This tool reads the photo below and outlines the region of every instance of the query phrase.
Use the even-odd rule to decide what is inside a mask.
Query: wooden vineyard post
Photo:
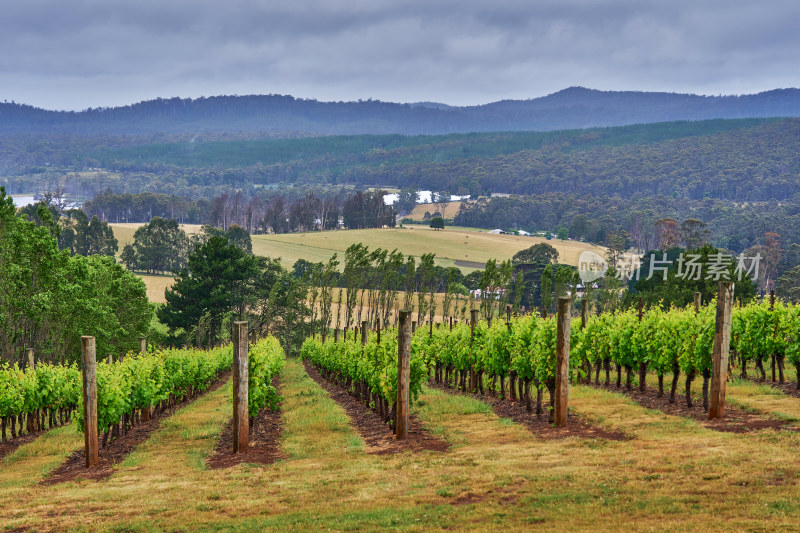
[[[453,329],[453,324],[454,320],[452,316],[450,317],[449,318],[449,328],[451,332]]]
[[[554,424],[558,427],[565,427],[567,424],[567,419],[569,396],[569,361],[570,339],[570,318],[571,298],[567,297],[560,297],[558,303],[557,332],[557,357],[556,380],[556,392],[554,410]]]
[[[376,327],[377,340],[377,344],[380,344],[381,342],[381,323],[380,319],[378,319]]]
[[[710,420],[723,417],[725,413],[725,400],[728,365],[728,354],[729,350],[732,307],[734,288],[734,284],[730,282],[720,281],[718,292],[714,341],[712,356],[712,375],[710,401],[708,415]]]
[[[646,392],[646,381],[648,365],[646,361],[642,361],[639,365],[639,388],[640,392]],[[638,302],[638,322],[641,323],[643,319],[643,301],[642,297],[639,297]]]
[[[334,343],[338,343],[339,337],[339,329],[337,328],[335,329],[334,330]]]
[[[417,323],[416,321],[412,321],[411,324],[411,333],[412,335],[415,334],[417,327]]]
[[[409,410],[410,365],[410,339],[409,320],[411,315],[411,311],[400,311],[399,318],[398,341],[398,371],[395,432],[397,440],[403,440],[407,439]]]
[[[151,417],[151,406],[147,405],[149,406],[144,406],[141,410],[142,421],[149,421]],[[139,352],[143,355],[147,353],[146,337],[139,337],[138,340],[139,348]]]
[[[694,292],[693,299],[694,297],[694,308],[696,313],[700,312],[702,296],[700,292]]]
[[[81,336],[81,347],[83,367],[83,386],[85,454],[87,468],[97,466],[99,462],[99,451],[97,405],[96,357],[95,336]]]
[[[581,302],[581,328],[584,329],[587,327],[588,321],[589,307],[589,303],[588,299],[583,298]]]
[[[776,353],[773,351],[771,354],[771,368],[772,382],[776,382]],[[770,289],[770,310],[771,314],[774,310],[775,298],[775,291]]]
[[[475,332],[479,318],[479,310],[473,308],[470,312],[470,327],[471,331],[470,342],[470,346],[472,346],[474,342],[474,338]],[[474,368],[474,364],[470,364],[469,385],[469,392],[473,392],[477,387],[477,383],[476,374]]]
[[[35,362],[34,349],[32,348],[28,348],[27,351],[27,363],[29,368],[34,369],[35,367]]]
[[[585,330],[588,324],[589,306],[589,300],[584,297],[581,301],[581,329]],[[586,371],[585,382],[587,384],[591,384],[591,379],[592,367],[591,362],[587,359],[585,363],[585,373]]]
[[[433,321],[432,319],[429,323],[429,337],[432,337],[433,331]]]
[[[113,358],[113,354],[109,353],[107,356],[107,362],[109,365],[113,364],[114,359]]]
[[[506,319],[507,324],[510,324],[511,320],[511,316],[512,306],[509,304],[507,304],[506,307]]]
[[[367,340],[368,330],[367,331],[368,322],[366,321],[362,321],[361,324],[361,342],[363,347],[367,344]]]
[[[238,321],[234,323],[233,334],[233,453],[246,453],[249,447],[249,419],[248,402],[249,382],[248,323],[244,321]]]

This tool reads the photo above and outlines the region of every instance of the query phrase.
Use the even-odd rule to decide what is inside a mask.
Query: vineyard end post
[[[470,346],[472,346],[474,342],[474,338],[475,332],[479,318],[479,309],[472,309],[470,313],[470,325],[471,331]],[[470,364],[470,373],[469,377],[470,379],[469,392],[474,392],[477,388],[477,378],[476,373],[474,368],[474,364]]]
[[[696,313],[700,312],[702,297],[701,292],[694,292],[694,308]]]
[[[248,451],[249,445],[249,413],[248,409],[249,365],[248,323],[244,321],[238,321],[234,323],[233,334],[233,453],[244,453]]]
[[[712,373],[710,403],[708,414],[709,419],[722,418],[725,413],[725,402],[730,336],[732,305],[735,285],[731,282],[720,281],[719,285],[717,303],[714,342],[712,356]]]
[[[407,438],[409,414],[410,361],[410,339],[409,320],[411,315],[411,311],[400,311],[399,317],[398,342],[398,372],[396,408],[396,420],[395,424],[396,436],[397,440],[403,440]]]
[[[381,322],[379,318],[377,322],[376,332],[377,336],[376,341],[377,339],[377,344],[380,344],[381,342]]]
[[[340,329],[336,328],[334,330],[334,343],[338,343],[339,337],[339,330]]]
[[[585,329],[588,323],[589,303],[588,299],[584,298],[581,302],[581,329]]]
[[[138,337],[139,352],[146,355],[147,351],[146,337]],[[141,413],[143,421],[149,421],[151,417],[151,406],[145,406],[141,409]],[[109,363],[114,362],[109,354]]]
[[[572,303],[571,298],[567,297],[560,297],[558,303],[557,332],[557,347],[556,392],[554,411],[554,422],[557,427],[565,427],[567,424],[567,418],[569,398],[569,361],[570,339],[570,310]]]
[[[34,368],[35,370],[35,360],[34,349],[32,348],[28,348],[27,351],[27,363],[29,368],[33,370]]]
[[[772,381],[775,382],[776,380],[776,354],[774,350],[771,354],[771,371]],[[770,289],[770,312],[774,311],[775,299],[775,293],[774,289]]]
[[[415,334],[417,326],[417,322],[416,321],[412,321],[411,324],[411,334]]]
[[[81,345],[83,368],[83,384],[85,455],[87,468],[97,466],[99,462],[99,449],[97,403],[96,358],[96,351],[95,336],[81,336]]]
[[[366,345],[367,344],[368,326],[368,322],[366,321],[362,321],[361,324],[361,340],[362,346]]]

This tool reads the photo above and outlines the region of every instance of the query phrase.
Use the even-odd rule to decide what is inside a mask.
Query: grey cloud
[[[325,100],[346,100],[370,97],[398,101],[436,100],[454,104],[482,103],[505,98],[533,98],[574,84],[601,89],[725,93],[753,92],[777,87],[798,86],[795,63],[800,47],[800,34],[792,27],[800,17],[800,3],[779,1],[758,4],[741,0],[700,2],[694,1],[587,0],[485,1],[464,0],[388,2],[372,0],[334,1],[170,0],[123,2],[112,0],[29,0],[4,7],[0,22],[0,97],[52,108],[74,108],[124,104],[158,96],[194,96],[220,94],[285,93]]]

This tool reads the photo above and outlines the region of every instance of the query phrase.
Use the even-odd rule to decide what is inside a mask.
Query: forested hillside
[[[664,218],[697,219],[710,225],[712,243],[738,252],[759,242],[766,232],[777,232],[785,245],[799,241],[800,185],[800,119],[744,119],[665,123],[552,132],[499,132],[427,136],[371,135],[279,139],[262,136],[150,137],[0,137],[0,163],[7,173],[0,181],[10,193],[44,192],[59,187],[70,197],[86,200],[90,212],[111,221],[146,221],[155,216],[226,226],[233,222],[253,231],[269,227],[278,232],[314,229],[322,211],[326,220],[337,221],[348,198],[359,189],[389,186],[411,190],[430,190],[478,198],[501,192],[513,197],[465,204],[461,212],[446,215],[460,225],[552,231],[565,227],[571,237],[607,245],[610,236],[628,232],[628,243],[644,249],[655,240],[654,222]]]
[[[120,135],[181,134],[259,132],[288,135],[300,133],[310,135],[367,134],[443,134],[457,132],[555,130],[683,120],[701,120],[718,118],[789,117],[800,115],[800,89],[786,89],[741,96],[707,96],[667,93],[596,91],[577,86],[543,97],[526,100],[509,100],[474,106],[456,107],[430,103],[416,104],[391,103],[372,100],[352,102],[323,102],[280,95],[221,96],[195,99],[161,98],[122,107],[89,109],[78,112],[51,111],[15,103],[0,103],[0,133],[66,133],[86,135],[109,134]]]

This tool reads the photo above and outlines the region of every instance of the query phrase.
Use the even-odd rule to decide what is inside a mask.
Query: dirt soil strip
[[[327,392],[333,400],[343,408],[351,419],[353,425],[366,443],[367,453],[378,455],[394,454],[406,451],[419,452],[426,450],[441,452],[448,449],[449,445],[446,441],[423,428],[421,421],[414,414],[409,415],[408,436],[406,440],[398,441],[388,424],[384,423],[380,416],[341,388],[328,382],[312,364],[305,360],[304,365],[309,376]]]
[[[251,426],[249,448],[247,453],[232,453],[233,447],[233,422],[232,418],[228,421],[223,430],[213,455],[207,461],[208,466],[213,469],[228,468],[242,463],[259,464],[271,464],[280,459],[286,458],[280,448],[280,439],[283,429],[279,404],[276,411],[266,408],[261,410]],[[272,385],[280,390],[280,379],[276,376],[272,381]]]
[[[708,420],[708,415],[703,406],[702,398],[693,398],[693,407],[689,408],[686,403],[683,387],[679,386],[675,403],[669,403],[668,381],[671,385],[671,376],[665,378],[665,394],[659,398],[657,387],[648,383],[647,390],[643,393],[636,388],[629,391],[623,386],[618,388],[613,384],[608,386],[602,385],[592,385],[593,387],[623,394],[645,407],[658,410],[670,415],[686,417],[697,420],[704,427],[721,432],[746,433],[767,429],[799,431],[798,427],[792,426],[790,422],[769,417],[761,414],[751,413],[737,407],[726,402],[724,417],[720,419]]]
[[[231,375],[231,371],[227,371],[217,378],[204,393],[158,413],[146,422],[141,422],[122,437],[113,441],[106,447],[102,448],[102,434],[100,435],[99,466],[87,470],[85,463],[85,449],[77,450],[60,466],[43,479],[39,484],[44,485],[50,485],[70,481],[85,479],[98,481],[110,477],[116,464],[122,461],[140,444],[148,439],[151,433],[160,427],[161,421],[169,417],[179,409],[189,405],[198,399],[222,386]]]
[[[617,441],[629,440],[631,437],[621,431],[608,429],[591,424],[572,413],[568,413],[567,427],[557,427],[549,422],[544,400],[542,405],[546,412],[538,416],[536,414],[527,412],[524,402],[518,401],[502,400],[498,397],[487,395],[482,396],[468,393],[434,383],[427,383],[429,387],[452,394],[470,396],[490,405],[495,413],[500,417],[510,419],[526,428],[535,436],[547,439],[557,439],[571,437],[575,437],[587,439],[601,439]],[[545,398],[549,397],[545,392]]]

